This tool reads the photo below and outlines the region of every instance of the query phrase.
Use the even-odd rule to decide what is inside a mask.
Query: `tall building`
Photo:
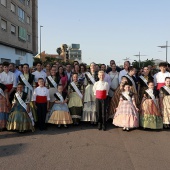
[[[20,64],[27,63],[32,66],[33,62],[33,56],[35,56],[38,52],[38,0],[0,0],[0,63],[3,63],[5,61],[16,63],[17,65]]]
[[[80,44],[71,44],[71,47],[70,45],[68,52],[70,61],[71,60],[76,60],[81,62],[82,60],[82,51],[80,49]]]

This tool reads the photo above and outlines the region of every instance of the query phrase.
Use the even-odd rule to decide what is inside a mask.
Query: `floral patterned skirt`
[[[140,121],[140,126],[145,128],[156,129],[162,129],[163,127],[162,116],[160,112],[160,110],[158,106],[158,102],[156,106],[155,102],[151,99],[147,99],[141,104]]]

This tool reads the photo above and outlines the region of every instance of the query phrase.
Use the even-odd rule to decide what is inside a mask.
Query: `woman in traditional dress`
[[[154,82],[152,81],[148,81],[147,86],[148,84],[148,88],[149,89],[145,90],[142,103],[141,102],[140,119],[140,126],[144,128],[155,129],[162,129],[163,127],[162,116],[160,111],[158,98],[159,98],[158,92],[155,90],[154,89]]]
[[[150,74],[150,69],[149,71],[148,67],[144,67],[143,69],[142,76],[141,74],[138,78],[138,95],[141,103],[145,92],[145,90],[149,89],[148,88],[148,84],[147,86],[148,81],[153,81],[154,79]]]
[[[9,100],[6,86],[5,85],[0,83],[0,130],[2,130],[6,128],[6,126],[9,114],[10,103]]]
[[[128,69],[128,74],[127,74],[123,77],[126,77],[130,86],[131,90],[134,94],[135,102],[138,107],[139,103],[140,105],[138,96],[137,91],[137,79],[134,77],[136,73],[136,69],[132,66],[131,65]]]
[[[80,82],[83,86],[84,84],[85,76],[83,72],[80,71],[80,66],[81,65],[75,64],[74,67],[74,72],[78,74],[78,82]],[[85,69],[83,65],[81,67],[83,67]]]
[[[117,89],[116,89],[114,94],[111,100],[110,105],[109,113],[108,118],[109,120],[109,118],[113,119],[113,117],[116,111],[116,109],[118,106],[120,98],[120,96],[123,90],[123,85],[127,82],[127,78],[126,77],[122,77],[121,80],[120,84]]]
[[[165,86],[161,87],[159,95],[160,95],[160,106],[163,118],[163,124],[164,128],[170,128],[170,77],[166,77],[165,80]]]
[[[19,132],[23,132],[29,130],[30,130],[34,131],[33,122],[29,116],[28,114],[30,111],[29,105],[29,101],[27,95],[27,93],[23,92],[23,87],[22,83],[19,83],[17,87],[17,91],[14,96],[14,98],[12,104],[13,104],[10,113],[7,124],[7,130],[18,130]]]
[[[34,79],[34,75],[29,72],[30,68],[29,70],[29,66],[26,62],[24,65],[23,63],[23,75],[22,73],[19,77],[19,82],[23,84],[23,89],[24,89],[23,91],[28,94],[28,99],[30,102],[30,109],[34,119],[34,122],[37,122],[38,120],[38,118],[35,107],[34,106],[32,101],[32,97],[33,91],[36,86]]]
[[[119,104],[116,110],[117,110],[114,116],[113,120],[113,124],[116,126],[123,127],[123,130],[125,130],[129,131],[130,128],[138,127],[139,125],[139,119],[138,110],[139,110],[136,106],[135,100],[134,97],[134,92],[133,94],[130,90],[130,85],[127,83],[125,83],[123,87],[124,87],[124,90],[121,95],[120,99]]]
[[[85,82],[87,82],[87,84],[85,88],[84,100],[84,104],[82,117],[82,121],[90,121],[91,123],[92,124],[97,122],[96,104],[96,100],[94,96],[93,90],[93,86],[96,81],[98,81],[98,74],[95,70],[95,63],[91,63],[90,66],[90,72],[86,72],[85,77],[86,77]]]
[[[50,75],[48,77],[47,75],[45,86],[49,89],[50,101],[50,106],[48,107],[52,108],[53,105],[55,100],[54,94],[57,92],[57,84],[59,84],[60,78],[58,81],[56,73],[56,67],[52,67],[50,71]]]
[[[82,99],[83,101],[84,86],[79,82],[78,81],[78,75],[77,73],[73,73],[72,80],[73,80],[69,86],[68,89],[69,102],[68,105],[73,121],[74,124],[77,125],[78,125],[81,119],[83,107],[83,104]]]
[[[63,123],[64,127],[67,127],[67,124],[73,124],[72,119],[70,115],[67,103],[68,101],[67,94],[65,93],[63,93],[63,87],[60,83],[57,88],[58,91],[54,94],[55,98],[56,98],[55,103],[52,108],[51,110],[50,117],[48,121],[48,123],[55,124],[57,124],[59,128],[60,128]]]

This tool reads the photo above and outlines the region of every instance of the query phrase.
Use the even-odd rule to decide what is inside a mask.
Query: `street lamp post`
[[[40,25],[40,59],[41,57],[41,28],[44,27]]]
[[[168,40],[167,42],[166,40],[166,45],[161,46],[157,46],[161,48],[166,48],[166,63],[167,61],[168,49],[169,46],[170,47],[169,45],[168,47]]]
[[[139,54],[133,56],[139,57],[139,67],[140,69],[141,61],[141,56],[147,56],[145,55],[141,55],[139,51]]]

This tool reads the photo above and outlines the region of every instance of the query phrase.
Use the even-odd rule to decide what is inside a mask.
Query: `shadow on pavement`
[[[21,152],[23,152],[23,148],[25,148],[26,144],[24,144],[20,143],[20,144],[6,145],[0,146],[0,157],[5,157],[18,154]]]

